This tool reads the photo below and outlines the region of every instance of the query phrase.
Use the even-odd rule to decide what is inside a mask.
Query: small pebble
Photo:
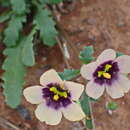
[[[119,27],[123,27],[125,24],[126,23],[122,20],[118,20],[117,25]]]
[[[20,105],[20,107],[19,105],[16,109],[18,113],[19,111],[20,116],[25,120],[31,120],[31,116],[29,112],[25,107]]]
[[[88,24],[92,25],[96,24],[96,19],[94,18],[88,18],[87,21]]]

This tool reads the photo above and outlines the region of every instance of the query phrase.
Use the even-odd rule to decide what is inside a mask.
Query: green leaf
[[[61,79],[66,80],[70,80],[76,77],[80,74],[80,70],[74,69],[65,69],[64,72],[59,72],[59,74],[61,78]]]
[[[124,55],[122,52],[117,52],[116,54],[116,58],[117,57]]]
[[[49,3],[52,4],[56,4],[62,2],[64,0],[49,0]]]
[[[34,22],[37,26],[37,27],[40,31],[40,36],[43,41],[43,43],[49,46],[51,46],[55,45],[56,41],[57,32],[55,27],[55,23],[52,18],[51,15],[51,14],[47,9],[43,9],[39,7],[38,8],[38,9]]]
[[[35,64],[35,60],[33,48],[33,44],[32,40],[33,42],[33,37],[36,32],[36,31],[35,27],[30,34],[28,34],[30,35],[26,37],[23,44],[22,57],[22,61],[24,65],[29,66],[33,66]]]
[[[40,0],[41,3],[46,4],[57,4],[63,1],[64,0]]]
[[[0,4],[1,6],[6,8],[7,7],[10,5],[10,0],[2,0],[1,2],[0,0]]]
[[[111,101],[111,103],[110,101],[107,105],[107,109],[112,110],[113,110],[117,109],[118,105],[116,102]]]
[[[0,15],[0,23],[1,23],[9,19],[12,14],[12,11],[8,11],[4,12],[4,13]]]
[[[12,7],[14,12],[16,13],[14,14],[21,14],[25,12],[26,10],[26,5],[25,0],[11,0]]]
[[[27,21],[26,20],[26,17],[24,16],[12,16],[10,22],[9,20],[8,27],[5,29],[4,36],[5,34],[4,43],[7,47],[11,47],[16,45],[17,41],[19,38],[19,34],[22,29],[23,25],[22,27],[23,22]]]
[[[83,51],[81,51],[79,57],[81,61],[85,64],[87,64],[91,62],[93,59],[94,61],[93,52],[94,54],[93,46],[88,46],[84,47]]]
[[[91,113],[89,105],[89,101],[90,99],[85,93],[84,91],[83,97],[80,101],[81,106],[83,110],[86,115],[86,120],[85,121],[87,128],[92,129],[93,127],[92,121],[91,118]]]
[[[4,94],[6,102],[10,107],[15,108],[19,105],[21,100],[22,88],[24,84],[24,78],[26,70],[26,68],[23,64],[21,60],[22,46],[21,42],[17,47],[13,48],[9,48],[5,49],[4,54],[5,55],[8,57],[6,58],[2,67],[5,72],[4,71],[3,78],[4,82],[3,86],[4,90]]]

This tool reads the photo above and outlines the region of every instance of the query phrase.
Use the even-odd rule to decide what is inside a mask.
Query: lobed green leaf
[[[59,72],[59,76],[60,76],[62,80],[70,80],[76,77],[80,74],[80,70],[76,69],[65,69],[64,72]]]
[[[26,5],[25,0],[11,0],[12,7],[14,12],[16,13],[14,14],[21,14],[25,12],[26,10]]]
[[[50,46],[52,46],[56,44],[56,40],[57,32],[55,26],[55,21],[54,23],[52,16],[51,18],[51,14],[48,9],[43,9],[39,7],[37,13],[35,17],[34,22],[39,30],[40,30],[40,36],[43,41],[44,44]]]
[[[3,86],[4,90],[4,94],[6,102],[10,107],[15,108],[18,106],[21,100],[22,87],[24,84],[24,78],[26,70],[26,68],[23,64],[21,60],[22,46],[20,43],[17,47],[13,48],[9,48],[5,49],[4,53],[7,57],[4,62],[2,67],[5,72],[4,71],[3,78],[4,82]]]
[[[41,3],[46,4],[57,4],[63,1],[64,0],[40,0]]]
[[[14,15],[10,18],[12,19],[10,20],[7,27],[4,32],[5,37],[4,40],[4,44],[8,47],[10,47],[15,46],[19,38],[19,34],[22,29],[23,25],[22,27],[23,22],[27,21],[26,20],[26,17],[24,16],[18,16]]]
[[[93,60],[94,60],[93,53],[94,53],[93,46],[88,46],[84,47],[84,48],[80,53],[79,58],[84,64],[88,64],[89,63]]]
[[[33,42],[33,37],[36,32],[36,31],[35,27],[30,34],[28,34],[30,35],[25,38],[23,39],[25,39],[23,44],[22,55],[22,61],[24,65],[29,66],[33,66],[35,64],[35,60],[33,48],[33,44],[32,40]]]

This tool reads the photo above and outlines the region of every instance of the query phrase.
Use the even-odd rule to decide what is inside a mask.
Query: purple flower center
[[[70,103],[71,105],[71,96],[70,92],[66,89],[65,88],[65,87],[60,85],[56,83],[51,83],[47,85],[48,86],[42,89],[43,95],[44,100],[45,98],[46,104],[48,107],[52,107],[52,108],[57,110],[58,109],[62,107],[67,107]]]
[[[94,73],[93,74],[94,79],[95,83],[97,83],[101,85],[106,84],[110,86],[110,84],[111,86],[113,82],[118,79],[118,74],[119,70],[118,63],[113,61],[107,61],[98,66]]]

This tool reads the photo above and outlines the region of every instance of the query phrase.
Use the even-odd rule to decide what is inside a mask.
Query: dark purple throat
[[[56,83],[51,83],[47,85],[46,88],[44,88],[42,89],[43,95],[44,100],[45,98],[46,104],[48,107],[51,107],[56,110],[61,108],[62,107],[66,107],[71,104],[72,100],[71,102],[71,96],[70,92],[58,84]]]
[[[118,63],[113,61],[107,61],[98,66],[94,73],[93,74],[94,79],[95,83],[102,85],[106,84],[110,86],[112,85],[112,83],[118,79],[118,74],[119,70]],[[103,74],[100,75],[99,73],[103,73],[102,72],[108,75],[109,76],[103,76]],[[105,66],[110,66],[110,68],[106,71],[104,70],[108,67]],[[105,78],[108,77],[110,78]]]

